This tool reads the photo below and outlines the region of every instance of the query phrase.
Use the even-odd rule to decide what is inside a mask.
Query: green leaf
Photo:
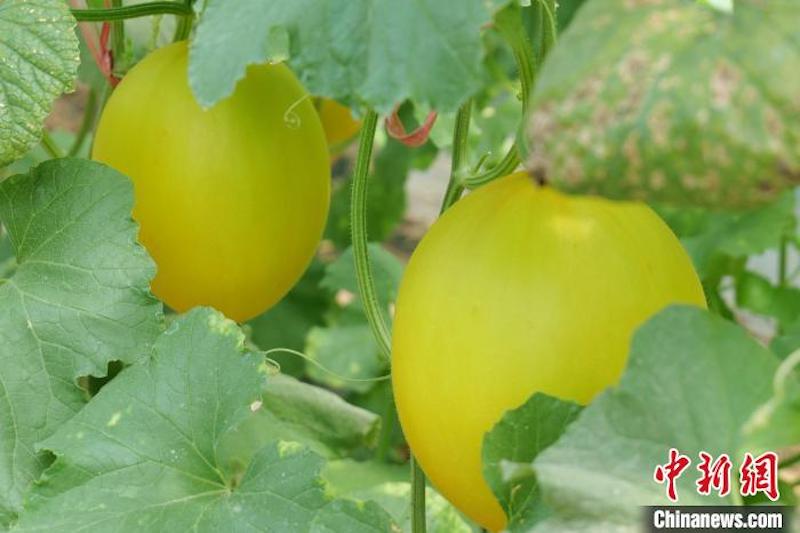
[[[796,448],[800,440],[800,371],[800,351],[796,351],[784,360],[776,372],[773,383],[773,395],[765,404],[755,411],[744,427],[748,448],[755,453],[787,448]]]
[[[405,182],[416,154],[414,150],[390,139],[376,157],[372,173],[369,179],[367,218],[367,232],[371,241],[382,242],[388,238],[402,220],[406,206]],[[352,187],[352,178],[339,183],[334,190],[331,201],[331,207],[325,235],[339,247],[344,248],[350,244],[350,198]]]
[[[21,507],[23,493],[49,463],[49,457],[36,451],[34,444],[49,436],[84,405],[86,394],[75,382],[81,375],[105,376],[109,361],[120,360],[130,364],[146,355],[161,326],[161,305],[149,294],[149,283],[156,269],[143,248],[136,243],[137,227],[130,217],[133,202],[132,185],[125,177],[105,166],[84,160],[61,159],[45,163],[25,175],[17,175],[0,183],[0,216],[14,246],[18,265],[12,277],[0,280],[0,467],[0,523],[7,523]]]
[[[738,306],[759,314],[774,317],[783,328],[791,325],[800,315],[800,289],[787,286],[774,286],[763,276],[750,272],[742,272],[736,279],[736,298]]]
[[[306,352],[308,356],[319,363],[323,368],[313,365],[308,365],[308,374],[315,380],[334,388],[364,393],[373,388],[377,382],[368,380],[384,375],[388,371],[387,364],[382,358],[368,325],[364,323],[359,325],[332,326],[325,328],[313,328],[307,337]]]
[[[368,250],[378,299],[386,310],[396,298],[398,288],[403,271],[403,264],[393,255],[377,243],[369,243]],[[352,247],[349,247],[339,258],[328,266],[320,285],[334,292],[344,290],[354,294],[358,294],[358,284]]]
[[[337,395],[325,389],[301,382],[288,376],[278,375],[270,378],[264,386],[260,409],[248,417],[227,436],[220,445],[221,455],[231,457],[241,466],[245,466],[254,453],[267,443],[277,440],[288,440],[300,442],[321,456],[332,458],[346,456],[363,449],[374,447],[380,430],[380,420],[377,415],[349,404]]]
[[[453,110],[479,87],[481,72],[480,28],[491,20],[491,10],[496,1],[470,0],[416,0],[412,2],[397,2],[389,0],[333,0],[322,7],[314,0],[289,0],[266,2],[259,0],[239,0],[234,11],[224,0],[208,0],[192,44],[189,70],[190,84],[201,105],[210,106],[232,93],[237,81],[243,77],[247,65],[281,58],[285,53],[284,45],[276,46],[270,37],[279,28],[285,30],[289,38],[290,65],[308,90],[314,95],[330,97],[351,104],[363,103],[387,115],[395,105],[407,99],[443,111]]]
[[[321,531],[384,532],[392,527],[388,516],[375,505],[328,498],[320,474],[325,461],[298,443],[283,441],[270,443],[255,454],[244,472],[227,470],[228,458],[220,455],[219,442],[256,407],[264,383],[263,358],[244,351],[244,336],[235,324],[213,310],[197,309],[175,321],[166,333],[157,339],[151,358],[127,368],[66,425],[41,445],[59,456],[43,481],[34,489],[16,530],[21,531],[74,532],[91,524],[92,530],[119,533],[149,531],[271,531],[291,533]]]
[[[700,496],[694,487],[699,450],[704,450],[714,456],[728,452],[736,465],[740,463],[745,444],[742,429],[754,411],[772,397],[772,380],[778,366],[778,359],[734,324],[697,308],[671,307],[657,315],[638,330],[634,337],[628,367],[618,386],[602,394],[570,425],[561,439],[538,456],[534,463],[537,479],[553,515],[538,525],[536,531],[639,531],[642,505],[669,504],[664,486],[653,481],[654,468],[668,460],[668,451],[672,446],[693,460],[692,469],[678,479],[678,496],[682,505],[709,505],[731,503],[731,497]]]
[[[657,210],[680,238],[691,257],[701,279],[706,280],[719,278],[725,273],[731,261],[745,258],[779,246],[784,237],[792,234],[796,227],[795,208],[795,198],[793,192],[788,192],[773,202],[765,206],[743,212],[709,211],[697,208],[681,209],[662,207]]]
[[[485,437],[482,452],[484,476],[506,512],[511,530],[523,530],[532,526],[549,514],[541,499],[541,495],[532,469],[530,465],[537,455],[557,440],[563,433],[566,427],[574,421],[582,409],[579,405],[537,393],[519,408],[507,412]]]
[[[781,358],[784,358],[799,348],[800,348],[800,317],[797,317],[793,322],[785,326],[780,334],[774,338],[770,344],[770,349]]]
[[[774,0],[765,5],[761,0],[740,0],[731,14],[695,2],[610,0],[594,0],[582,8],[549,57],[536,86],[527,127],[528,152],[526,167],[568,191],[601,194],[612,198],[637,199],[681,205],[744,206],[766,203],[785,189],[800,183],[800,48],[796,30],[800,23],[800,4],[792,0]]]
[[[0,182],[3,177],[29,172],[31,168],[39,164],[53,158],[40,143],[35,145],[25,154],[4,169],[0,170]],[[74,133],[62,130],[50,131],[50,136],[55,143],[62,151],[62,153],[67,153],[71,147],[75,137]],[[86,149],[76,155],[88,158],[88,143],[85,143]]]
[[[566,29],[570,24],[579,10],[586,2],[586,0],[558,0],[556,12],[558,27],[560,32]]]
[[[368,500],[376,502],[391,515],[400,528],[397,532],[411,533],[411,487],[409,481],[409,465],[390,464],[376,461],[368,462],[357,462],[350,460],[328,462],[324,476],[334,494]],[[429,486],[426,490],[426,524],[428,533],[477,533],[477,529],[470,527],[457,511],[440,495]]]
[[[348,402],[377,414],[381,417],[381,424],[382,428],[375,456],[391,462],[406,462],[408,453],[408,446],[405,440],[395,404],[391,381],[386,379],[374,384],[372,388],[363,394],[356,393],[347,395]]]
[[[399,526],[398,532],[412,533],[412,510],[409,504],[411,497],[411,485],[407,482],[386,482],[367,489],[352,493],[352,497],[374,501],[387,511]],[[426,532],[431,533],[474,533],[475,531],[449,502],[430,487],[426,487],[425,507],[426,511]]]
[[[0,5],[0,89],[0,167],[5,166],[26,153],[41,137],[42,124],[57,96],[72,89],[77,72],[79,61],[78,41],[74,32],[75,22],[64,0],[4,0]]]
[[[345,496],[360,491],[366,490],[386,482],[408,482],[410,477],[410,469],[408,465],[375,461],[357,461],[350,459],[328,461],[323,475],[331,490],[336,496]]]

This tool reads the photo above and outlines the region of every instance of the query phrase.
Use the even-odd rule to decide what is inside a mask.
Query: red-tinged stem
[[[112,73],[113,63],[113,55],[111,51],[108,47],[108,43],[110,31],[110,23],[104,22],[99,37],[94,26],[89,22],[79,22],[78,26],[89,50],[99,70],[113,88],[121,81]],[[85,7],[85,3],[80,0],[70,0],[70,5],[75,9],[80,9]]]
[[[399,107],[396,107],[392,113],[385,119],[385,125],[388,135],[409,147],[418,147],[423,145],[427,140],[438,115],[436,111],[430,112],[421,126],[410,132],[408,132],[399,117],[398,113]]]

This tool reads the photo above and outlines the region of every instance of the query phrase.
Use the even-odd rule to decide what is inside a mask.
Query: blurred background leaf
[[[527,122],[528,169],[568,191],[599,194],[615,198],[634,198],[680,205],[700,205],[744,207],[768,202],[781,192],[800,183],[800,45],[794,37],[800,22],[800,4],[790,0],[771,1],[767,10],[759,0],[739,0],[732,13],[694,2],[595,0],[581,8],[548,59],[533,93],[533,110]]]

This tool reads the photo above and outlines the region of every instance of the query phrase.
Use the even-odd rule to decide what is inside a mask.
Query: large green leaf
[[[397,533],[413,533],[412,524],[412,508],[409,504],[412,490],[410,482],[385,482],[364,490],[353,492],[352,496],[373,501],[389,512],[392,517],[399,526]],[[426,488],[425,504],[426,528],[426,533],[477,533],[449,502],[431,488]]]
[[[192,44],[189,73],[191,86],[199,102],[208,107],[231,93],[249,64],[289,58],[289,63],[310,93],[353,103],[364,103],[386,114],[397,104],[407,99],[444,111],[454,109],[480,86],[481,62],[480,28],[491,20],[491,10],[496,0],[416,0],[409,2],[386,0],[334,0],[321,4],[313,0],[238,0],[234,9],[225,0],[208,0]]]
[[[778,359],[734,324],[697,308],[673,307],[664,311],[645,324],[635,335],[627,369],[618,387],[602,394],[570,425],[562,438],[537,457],[533,464],[545,501],[554,513],[538,525],[536,531],[616,532],[638,532],[641,524],[641,505],[660,505],[669,503],[663,486],[652,481],[655,466],[667,462],[669,449],[674,447],[697,463],[699,450],[714,455],[728,453],[738,468],[747,443],[742,429],[755,411],[772,397],[772,379],[778,367]],[[732,503],[732,496],[699,495],[694,484],[697,479],[693,470],[678,479],[678,494],[681,505],[708,505]]]
[[[542,501],[541,494],[530,466],[536,456],[557,440],[582,410],[579,405],[537,393],[519,408],[507,412],[484,438],[482,454],[484,476],[506,512],[511,530],[524,530],[547,516],[548,511]]]
[[[244,351],[244,336],[235,324],[213,310],[197,309],[177,320],[155,343],[152,357],[128,368],[109,384],[77,416],[41,445],[58,456],[43,482],[36,486],[18,525],[17,531],[74,532],[91,525],[92,531],[124,532],[159,531],[251,532],[256,531],[290,533],[338,531],[373,533],[390,531],[391,519],[376,505],[328,498],[320,475],[325,461],[297,442],[274,441],[255,453],[244,472],[228,468],[230,462],[219,447],[221,440],[257,408],[265,377],[263,357]]]
[[[304,383],[288,376],[278,374],[270,378],[265,385],[261,400],[261,408],[241,423],[220,445],[220,453],[245,466],[254,453],[266,443],[275,440],[288,440],[300,442],[322,456],[332,458],[345,456],[375,446],[380,427],[380,420],[378,416],[368,411],[349,404],[336,394],[325,389]]]
[[[411,514],[411,486],[408,480],[410,471],[407,465],[393,464],[381,462],[357,462],[350,460],[342,460],[328,463],[324,476],[334,494],[365,499],[376,502],[392,516],[400,528],[393,533],[412,533]],[[425,500],[426,512],[426,525],[428,533],[478,533],[477,527],[473,527],[439,494],[434,489],[427,487]]]
[[[529,155],[526,165],[534,173],[569,191],[596,193],[616,198],[635,198],[679,204],[742,206],[764,203],[784,189],[800,182],[800,49],[800,4],[794,0],[738,0],[732,13],[686,0],[595,0],[582,7],[548,59],[534,91],[532,112],[527,125]]]
[[[109,360],[132,362],[146,355],[160,328],[161,305],[149,294],[149,283],[155,271],[153,263],[136,240],[137,227],[130,217],[133,201],[132,186],[128,180],[108,167],[87,161],[62,159],[45,163],[25,175],[17,175],[0,183],[0,215],[14,248],[18,265],[10,278],[0,280],[0,523],[7,523],[20,508],[24,491],[49,462],[48,456],[36,451],[34,444],[49,436],[84,405],[86,393],[76,385],[77,378],[88,375],[105,376]]]
[[[41,136],[43,120],[49,112],[54,99],[72,88],[79,64],[79,54],[78,41],[74,32],[75,22],[64,0],[3,0],[0,4],[0,167],[5,166],[24,154]]]
[[[410,478],[410,468],[406,465],[377,461],[357,461],[350,459],[341,459],[327,462],[323,475],[333,494],[341,496],[368,489],[386,482],[408,482]]]

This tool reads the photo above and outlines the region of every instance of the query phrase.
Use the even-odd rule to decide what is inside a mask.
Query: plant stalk
[[[412,454],[410,461],[411,466],[412,502],[412,533],[426,533],[426,513],[425,474]]]
[[[368,177],[378,116],[373,110],[369,110],[363,120],[352,185],[351,206],[351,229],[353,250],[359,291],[369,325],[383,357],[388,361],[391,353],[390,331],[387,320],[377,297],[368,251],[367,220]]]
[[[392,443],[392,438],[394,433],[395,417],[394,413],[395,409],[395,404],[393,396],[393,392],[391,386],[387,385],[385,389],[384,407],[382,415],[381,434],[375,454],[375,458],[379,461],[385,461],[391,449]]]
[[[359,292],[369,325],[381,352],[386,359],[390,360],[391,346],[389,326],[377,297],[368,252],[367,215],[368,175],[378,117],[374,110],[369,109],[363,119],[357,156],[353,178],[351,201],[351,235]],[[412,483],[412,533],[425,533],[425,482],[424,475],[412,455],[410,462]]]
[[[189,9],[189,14],[179,18],[173,39],[173,42],[176,42],[188,39],[194,23],[194,13],[192,7],[194,3],[194,0],[184,0],[184,5]]]
[[[522,21],[518,5],[500,11],[496,17],[496,27],[510,47],[514,56],[520,80],[523,120],[527,113],[536,73],[543,58],[555,43],[555,24],[552,13],[547,10],[549,30],[542,40],[542,58],[537,58]],[[521,162],[518,146],[516,140],[504,157],[496,166],[476,175],[467,177],[462,180],[462,185],[470,189],[479,187],[495,179],[506,175],[514,171]]]
[[[105,107],[113,91],[113,89],[110,84],[106,84],[104,88],[98,103],[96,107],[96,113],[100,113]],[[90,142],[89,151],[90,155],[93,151],[95,139],[95,136],[93,135]],[[93,130],[97,124],[94,120],[90,129]]]
[[[462,195],[464,188],[459,178],[466,161],[467,143],[473,102],[470,97],[458,110],[455,123],[452,150],[451,170],[450,177],[440,211],[441,214],[458,200]]]
[[[785,237],[782,238],[779,246],[778,269],[778,287],[784,287],[787,285],[787,272],[788,250],[788,241]]]
[[[93,128],[97,112],[97,97],[94,89],[90,89],[88,95],[83,119],[80,128],[74,141],[68,152],[68,156],[72,157],[78,155],[89,133]]]
[[[102,9],[71,9],[72,15],[79,21],[99,22],[108,21],[116,21],[162,14],[170,14],[182,16],[193,16],[192,7],[180,2],[166,1],[154,1],[154,2]]]
[[[61,158],[65,156],[61,149],[54,140],[46,129],[43,129],[41,143],[43,147],[52,158]]]
[[[113,21],[112,28],[112,47],[114,63],[119,64],[123,63],[125,52],[125,30],[124,19]],[[119,8],[123,7],[122,0],[112,0],[112,8]],[[113,73],[113,67],[117,65],[112,65],[112,75]]]

